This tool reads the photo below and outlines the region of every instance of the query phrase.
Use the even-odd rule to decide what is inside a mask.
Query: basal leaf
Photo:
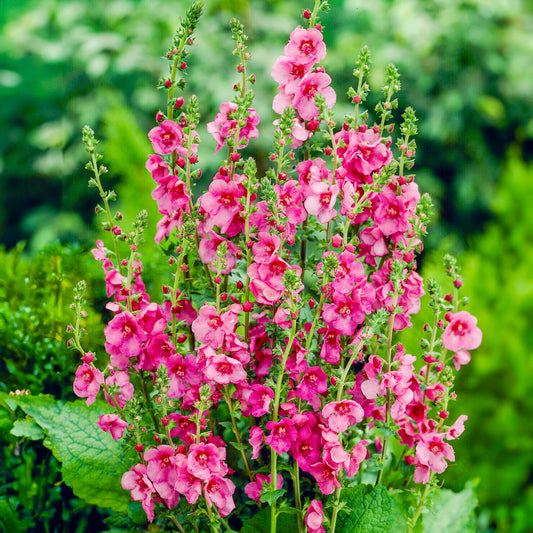
[[[254,515],[251,519],[246,521],[241,529],[241,533],[270,533],[271,518],[270,514],[271,512],[270,507],[264,507],[261,511]],[[278,532],[293,532],[298,531],[298,526],[296,514],[283,513],[278,515],[276,523],[276,528]]]
[[[51,449],[54,455],[62,464],[63,479],[67,485],[71,486],[76,496],[89,503],[110,508],[118,512],[126,511],[130,499],[128,493],[122,489],[120,482],[123,473],[130,469],[122,456],[120,445],[112,439],[109,433],[102,432],[96,424],[100,415],[109,412],[109,407],[104,403],[95,403],[90,408],[82,401],[63,403],[50,396],[20,396],[16,402],[24,412],[35,420],[48,436],[43,443]]]
[[[423,533],[440,533],[444,531],[447,533],[466,533],[475,532],[476,526],[474,511],[477,505],[477,499],[474,492],[474,483],[469,481],[466,485],[464,490],[458,493],[445,489],[435,490],[431,495],[430,504],[427,510],[422,516]]]
[[[18,420],[14,422],[11,434],[18,437],[23,437],[27,438],[31,440],[42,440],[45,436],[44,432],[40,425],[36,423],[33,419],[27,417],[23,420]]]
[[[339,514],[336,531],[340,533],[392,533],[399,533],[408,529],[397,505],[383,486],[374,487],[370,485],[360,485],[356,487],[344,489],[341,497],[349,509],[348,512],[343,512]]]

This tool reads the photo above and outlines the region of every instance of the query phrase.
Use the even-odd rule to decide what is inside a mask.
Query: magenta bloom
[[[199,479],[206,480],[215,475],[224,476],[227,472],[227,466],[224,461],[226,456],[225,448],[219,448],[213,444],[206,444],[200,443],[191,445],[189,449],[189,453],[187,457],[187,468],[189,472]]]
[[[237,104],[230,102],[225,102],[220,105],[220,111],[216,116],[214,121],[207,124],[207,131],[212,134],[217,143],[217,147],[215,153],[219,151],[226,143],[228,137],[234,137],[239,126],[238,121],[232,114],[236,112],[238,108]],[[257,127],[259,119],[255,109],[249,107],[248,111],[249,115],[246,119],[246,124],[239,129],[239,144],[237,148],[242,148],[246,146],[249,139],[258,137],[259,133]]]
[[[181,144],[184,137],[182,130],[178,123],[170,120],[164,120],[159,126],[153,127],[147,135],[152,143],[154,150],[159,154],[168,154],[176,150],[180,155],[185,156],[187,155],[187,148]]]
[[[119,439],[123,436],[125,430],[128,426],[128,423],[121,419],[119,417],[117,414],[108,414],[99,416],[98,425],[102,431],[106,432],[110,432],[112,437],[115,441]]]
[[[373,219],[378,229],[386,236],[390,236],[399,233],[403,234],[408,227],[408,219],[411,215],[406,206],[403,197],[396,195],[393,191],[388,188],[384,188],[383,192],[378,194],[378,206],[374,212]]]
[[[326,57],[326,46],[323,41],[323,37],[320,31],[315,28],[311,28],[305,29],[299,26],[291,32],[289,43],[284,47],[284,52],[287,57],[302,64],[317,63]]]
[[[332,303],[323,305],[322,317],[329,326],[334,329],[345,335],[353,335],[357,325],[362,323],[365,318],[365,312],[369,312],[368,306],[358,298],[354,298],[350,295],[342,294],[334,290],[332,298]]]
[[[248,483],[245,487],[244,490],[250,499],[260,502],[260,498],[261,494],[264,484],[271,485],[271,475],[255,474],[256,481]],[[277,474],[276,479],[277,480],[276,487],[277,489],[281,489],[283,486],[283,478],[281,474]]]
[[[322,526],[324,519],[323,508],[321,502],[313,499],[307,511],[305,519],[305,523],[308,529],[308,533],[325,533],[325,530]]]
[[[280,248],[281,240],[278,235],[265,232],[259,232],[257,236],[259,240],[252,245],[252,252],[257,263],[268,263],[273,255]]]
[[[364,414],[362,407],[354,401],[350,400],[345,400],[338,402],[331,402],[325,405],[322,411],[322,415],[327,421],[329,428],[338,433],[344,432],[349,427],[354,425],[362,421]]]
[[[296,390],[298,397],[313,404],[316,399],[320,407],[320,400],[317,396],[326,392],[328,388],[328,382],[327,384],[328,377],[324,371],[318,366],[307,368],[302,379]]]
[[[309,214],[317,216],[319,223],[326,224],[329,222],[337,215],[337,211],[334,208],[339,191],[339,187],[325,182],[312,182],[310,186],[309,196],[305,200],[304,204],[306,209]]]
[[[217,265],[219,258],[217,251],[220,244],[225,243],[227,246],[227,252],[223,259],[223,265],[219,272],[222,274],[227,274],[236,266],[236,256],[240,255],[238,247],[232,242],[218,235],[212,231],[208,231],[206,238],[201,239],[198,249],[200,260],[205,264],[209,264],[211,270],[218,273],[218,269]]]
[[[105,346],[106,350],[111,356],[110,360],[113,365],[121,370],[125,370],[130,364],[130,358],[137,357],[141,352],[143,343],[147,338],[146,332],[141,328],[136,317],[127,311],[116,315],[108,324],[104,331],[106,339]]]
[[[235,359],[222,354],[213,353],[212,355],[208,356],[204,373],[205,378],[208,380],[214,381],[219,384],[226,385],[230,383],[237,383],[246,379],[247,376],[241,362]]]
[[[442,335],[442,340],[445,347],[449,350],[456,352],[463,350],[471,350],[479,347],[482,339],[482,332],[477,326],[477,319],[472,315],[466,311],[460,311],[452,315],[450,322]]]
[[[280,88],[287,94],[294,94],[296,91],[299,83],[302,78],[312,70],[312,63],[303,64],[294,59],[284,56],[280,56],[275,62],[272,68],[271,75],[274,80],[280,84]]]
[[[155,492],[154,487],[147,474],[146,466],[142,464],[137,464],[132,467],[131,470],[123,474],[121,481],[122,489],[131,491],[131,497],[133,501],[142,501],[142,506],[147,515],[148,518],[151,522],[154,518],[154,511],[155,505],[152,496]]]
[[[268,413],[270,409],[270,404],[274,396],[274,391],[270,387],[259,384],[254,384],[251,388],[252,390],[248,398],[248,402],[250,403],[252,416],[258,417]]]
[[[289,268],[295,270],[301,276],[301,268],[295,265],[290,266],[282,259],[277,255],[273,255],[267,263],[252,263],[248,269],[248,274],[251,278],[250,289],[252,293],[260,304],[272,305],[280,299],[285,289],[283,282],[283,278],[285,271]]]
[[[240,306],[235,307],[232,305],[227,312],[221,313],[219,316],[215,307],[211,305],[205,304],[200,308],[199,314],[192,324],[192,330],[198,342],[207,344],[216,350],[222,346],[225,336],[234,332],[238,319],[238,314]]]
[[[307,214],[303,206],[304,197],[301,188],[296,180],[289,180],[282,185],[274,185],[274,189],[279,198],[278,204],[280,212],[286,215],[287,219],[290,224],[297,225],[303,222],[307,218]]]
[[[447,440],[453,440],[459,437],[464,431],[464,422],[468,419],[468,415],[460,415],[454,424],[450,427],[446,433]]]
[[[314,477],[317,482],[322,493],[326,495],[334,493],[336,487],[340,487],[340,483],[337,479],[337,472],[329,465],[323,462],[318,462],[311,466],[309,470],[310,474]]]
[[[264,435],[262,429],[257,426],[253,426],[250,430],[250,435],[249,442],[252,447],[252,459],[258,459]]]
[[[335,135],[337,143],[342,139],[346,145],[338,149],[338,154],[342,159],[342,168],[341,177],[346,177],[353,182],[363,181],[372,182],[372,173],[380,170],[392,160],[392,153],[382,142],[380,135],[370,130],[363,132],[352,130],[343,130]]]
[[[266,427],[272,432],[265,439],[265,443],[269,445],[278,453],[285,453],[290,449],[292,442],[297,438],[297,432],[294,426],[294,422],[289,418],[284,418],[278,422],[271,421],[267,422]]]
[[[119,371],[110,376],[107,377],[105,381],[107,386],[112,390],[114,389],[114,393],[112,398],[108,395],[107,391],[104,391],[105,398],[111,406],[115,407],[117,406],[122,409],[133,396],[134,392],[134,387],[130,380],[128,373]]]
[[[333,88],[329,86],[331,82],[330,76],[323,72],[312,72],[303,77],[299,84],[292,104],[299,114],[302,119],[307,121],[319,117],[319,110],[314,100],[317,93],[321,94],[325,99],[327,108],[330,109],[335,104],[336,98],[336,94]]]
[[[204,489],[204,494],[208,505],[214,504],[216,505],[221,516],[224,517],[230,514],[235,509],[235,505],[233,499],[233,494],[235,490],[235,484],[229,479],[223,478],[219,476],[212,476],[207,482]]]
[[[81,398],[87,398],[86,403],[88,407],[95,401],[101,385],[105,380],[101,371],[86,363],[82,363],[76,370],[75,379],[73,384],[73,388],[76,395]]]
[[[453,448],[448,444],[444,442],[444,436],[434,434],[427,440],[422,440],[417,443],[416,448],[416,459],[423,465],[427,465],[433,472],[442,473],[447,467],[446,459],[453,462],[455,459]]]

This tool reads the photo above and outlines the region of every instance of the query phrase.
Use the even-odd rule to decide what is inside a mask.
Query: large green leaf
[[[344,489],[342,493],[342,498],[348,508],[348,512],[341,512],[339,515],[336,530],[339,533],[396,533],[405,532],[407,528],[405,521],[396,503],[385,488],[381,486],[374,487],[370,485],[360,485],[355,487]]]
[[[88,503],[110,508],[118,512],[126,511],[130,499],[128,493],[122,489],[120,482],[122,475],[130,468],[122,455],[120,445],[112,439],[109,433],[102,432],[96,424],[100,415],[109,412],[109,407],[104,403],[96,403],[89,408],[83,401],[67,402],[58,401],[51,396],[40,395],[16,397],[16,401],[20,408],[40,426],[46,435],[44,443],[62,464],[62,474],[64,482],[71,487],[76,495]]]
[[[430,504],[422,519],[424,533],[440,533],[444,531],[447,533],[466,533],[475,532],[476,526],[474,512],[477,505],[477,499],[474,492],[474,483],[469,481],[466,485],[464,490],[458,493],[443,489],[434,491],[431,495]]]

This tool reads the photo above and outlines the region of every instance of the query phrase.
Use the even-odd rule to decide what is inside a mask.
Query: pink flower
[[[191,445],[189,449],[189,453],[187,457],[187,470],[196,477],[203,480],[207,480],[214,475],[224,476],[227,472],[228,468],[224,461],[226,456],[226,452],[224,448],[215,446],[214,444],[206,444],[201,443]]]
[[[454,354],[453,358],[455,370],[459,370],[462,365],[465,365],[469,363],[471,359],[471,356],[469,352],[465,350],[459,350],[458,352]]]
[[[150,155],[148,160],[145,166],[147,170],[151,173],[153,179],[157,182],[169,175],[168,164],[158,155]]]
[[[87,398],[86,402],[87,406],[93,404],[99,391],[101,385],[104,381],[104,377],[101,371],[86,363],[82,363],[76,370],[75,379],[73,384],[73,388],[76,395],[81,398]]]
[[[212,231],[208,231],[206,238],[201,239],[198,249],[200,260],[205,264],[209,264],[210,268],[213,272],[218,272],[221,274],[227,274],[236,266],[236,256],[240,256],[240,252],[237,246],[232,242],[218,235]],[[220,259],[217,252],[218,248],[224,242],[227,247],[227,252],[222,259],[222,264],[219,272],[217,263],[221,260]]]
[[[278,453],[286,453],[290,448],[292,442],[296,439],[297,433],[293,421],[289,418],[284,418],[278,422],[271,421],[267,422],[266,427],[272,432],[265,439],[265,443],[269,445]]]
[[[315,28],[311,28],[305,29],[299,26],[291,32],[289,43],[285,46],[284,51],[285,55],[292,60],[303,64],[316,63],[320,61],[326,57],[326,46],[323,41],[323,37],[320,31]]]
[[[358,182],[363,181],[368,182],[372,182],[372,173],[378,171],[392,161],[392,152],[383,144],[380,135],[368,129],[364,132],[353,130],[342,130],[334,136],[337,143],[342,139],[346,145],[338,149],[338,154],[342,161],[342,168],[339,172],[339,177],[346,178],[353,182]]]
[[[147,334],[140,326],[137,319],[132,313],[126,311],[116,315],[108,324],[104,331],[106,339],[105,346],[106,351],[111,355],[110,359],[112,364],[119,369],[124,370],[130,365],[130,358],[137,357],[141,352],[143,343],[147,338]]]
[[[320,400],[318,395],[326,392],[328,388],[328,382],[327,384],[328,377],[324,371],[318,366],[307,368],[302,379],[296,390],[298,397],[309,402],[314,406],[314,400],[317,400],[317,407],[320,407]]]
[[[165,481],[168,479],[170,471],[174,470],[173,464],[171,460],[175,455],[175,450],[172,446],[166,445],[161,445],[156,448],[152,448],[144,453],[144,459],[147,463],[147,471],[148,475],[153,482],[158,482]]]
[[[479,347],[482,339],[482,332],[477,326],[477,319],[465,310],[452,314],[450,322],[442,335],[442,340],[445,347],[449,350],[456,352],[460,350],[471,350]]]
[[[339,191],[339,187],[325,182],[312,182],[310,185],[310,189],[309,194],[304,202],[305,208],[309,214],[317,216],[319,223],[326,224],[332,220],[337,214],[337,212],[334,208]]]
[[[165,120],[158,126],[151,129],[148,135],[155,151],[160,154],[168,154],[176,150],[180,155],[185,156],[187,155],[187,149],[181,144],[184,136],[180,126],[175,122],[171,120]]]
[[[233,499],[233,494],[235,490],[235,485],[230,479],[226,479],[219,476],[211,476],[207,482],[204,489],[204,494],[208,505],[214,504],[216,505],[221,516],[224,517],[230,514],[235,509],[235,505]]]
[[[343,400],[339,402],[330,402],[323,407],[322,411],[322,415],[327,421],[329,427],[334,431],[338,433],[342,433],[351,426],[362,421],[364,416],[363,410],[359,404],[352,400]]]
[[[148,518],[151,522],[154,518],[154,511],[155,505],[152,496],[155,492],[154,487],[147,474],[147,469],[145,465],[141,464],[137,464],[132,467],[131,470],[123,474],[121,481],[121,485],[124,490],[130,490],[132,500],[142,502],[142,506],[147,515]]]
[[[234,332],[238,319],[238,314],[240,311],[240,305],[232,304],[227,311],[219,315],[215,307],[211,305],[205,304],[200,309],[199,314],[192,324],[192,330],[198,342],[207,344],[216,350],[222,346],[225,336]]]
[[[261,416],[269,412],[270,404],[274,396],[274,391],[270,387],[259,384],[254,384],[251,388],[252,390],[249,396],[248,401],[252,408],[251,412],[252,416],[257,417]]]
[[[280,299],[285,289],[283,282],[283,278],[285,271],[289,268],[294,270],[301,276],[301,267],[294,265],[290,266],[282,259],[277,255],[273,255],[268,262],[260,264],[253,262],[248,269],[248,274],[251,280],[250,285],[250,290],[260,304],[272,305]]]
[[[208,191],[198,198],[201,208],[205,211],[206,215],[204,222],[204,227],[206,231],[212,230],[214,226],[218,226],[221,233],[227,233],[234,219],[244,208],[240,200],[246,193],[245,188],[233,181],[226,182],[224,179],[214,179],[209,186]]]
[[[110,376],[107,377],[105,381],[107,386],[110,390],[114,390],[114,394],[111,398],[106,391],[104,391],[105,398],[111,406],[122,409],[133,396],[134,392],[134,387],[130,380],[128,373],[119,371]]]
[[[219,384],[226,385],[230,383],[237,383],[246,379],[247,376],[241,362],[222,354],[213,353],[207,357],[206,366],[204,373],[205,378],[208,380],[214,381]]]
[[[260,498],[263,487],[265,484],[270,485],[271,483],[271,475],[255,474],[256,481],[248,483],[245,487],[244,490],[250,499],[260,502]],[[281,474],[277,474],[276,478],[277,480],[276,489],[281,489],[283,486],[283,478]]]
[[[102,431],[106,432],[110,432],[112,437],[115,441],[119,439],[123,436],[125,430],[128,426],[128,423],[121,419],[119,417],[117,414],[108,414],[99,416],[98,425]]]
[[[249,442],[252,447],[252,459],[256,459],[259,457],[259,453],[261,448],[262,442],[264,436],[263,432],[261,428],[257,426],[253,426],[250,430],[250,435]]]
[[[460,415],[454,424],[450,427],[446,433],[446,438],[449,440],[453,440],[459,437],[464,431],[464,422],[468,419],[468,415]]]
[[[303,63],[299,62],[295,59],[284,56],[280,56],[275,62],[272,68],[271,75],[274,80],[279,83],[284,93],[289,94],[294,94],[296,91],[299,83],[302,78],[312,70],[312,63]]]
[[[225,102],[220,105],[220,111],[216,116],[214,121],[207,124],[207,131],[212,134],[217,143],[217,147],[215,153],[219,151],[226,143],[228,137],[234,137],[239,126],[237,118],[231,115],[236,113],[238,109],[237,103],[229,102]],[[239,134],[239,144],[237,148],[244,148],[247,144],[249,139],[258,137],[258,131],[257,126],[259,122],[259,117],[254,108],[249,107],[245,125],[240,127]]]
[[[336,94],[333,88],[329,87],[331,80],[330,76],[323,72],[319,72],[315,71],[307,74],[302,79],[298,85],[292,104],[299,114],[302,119],[307,121],[319,117],[319,109],[315,103],[315,97],[317,93],[321,94],[324,98],[326,102],[326,106],[329,110],[335,104],[336,98]],[[275,109],[276,113],[280,111]]]
[[[361,324],[365,318],[365,313],[369,314],[371,310],[370,306],[371,302],[370,297],[372,294],[368,286],[363,289],[354,289],[351,294],[342,294],[334,290],[332,297],[332,303],[324,304],[322,312],[322,317],[328,326],[336,330],[345,335],[353,335],[358,324]]]
[[[324,521],[324,517],[322,503],[317,500],[312,500],[310,505],[307,511],[305,519],[305,523],[308,529],[308,533],[325,533],[325,530],[322,525]]]
[[[411,216],[405,204],[403,196],[396,195],[390,188],[385,188],[382,192],[378,194],[378,206],[374,212],[373,219],[377,228],[386,236],[390,236],[397,233],[404,233],[408,226],[408,218]]]
[[[252,252],[254,256],[254,260],[258,263],[268,263],[273,255],[280,248],[281,240],[278,235],[265,232],[259,232],[257,236],[259,240],[252,245]]]
[[[287,219],[290,224],[297,225],[303,222],[307,218],[307,214],[303,206],[303,200],[304,200],[301,188],[298,186],[298,182],[294,180],[289,180],[282,185],[274,185],[274,190],[277,194],[279,199],[277,204],[279,208],[278,211],[287,216]]]
[[[314,477],[317,482],[322,493],[326,495],[334,493],[336,487],[340,487],[340,484],[337,478],[337,472],[329,465],[323,462],[319,462],[312,465],[309,470],[310,474]]]
[[[177,454],[174,459],[175,470],[177,475],[174,487],[175,491],[185,496],[189,504],[194,505],[202,492],[202,480],[189,471],[187,457],[182,454]]]
[[[434,434],[429,436],[428,440],[420,440],[416,446],[416,459],[423,465],[427,465],[433,472],[442,473],[447,467],[446,459],[453,462],[455,459],[453,448],[443,440],[443,435],[438,435]]]

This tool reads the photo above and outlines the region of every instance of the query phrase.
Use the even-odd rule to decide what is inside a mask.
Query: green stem
[[[292,345],[296,336],[296,328],[297,324],[296,320],[293,320],[290,336],[287,345],[283,354],[277,380],[276,387],[273,410],[273,415],[272,420],[277,423],[278,420],[279,406],[286,363],[292,349]],[[271,446],[271,484],[274,492],[277,488],[277,453]],[[276,501],[271,503],[271,533],[276,533],[277,510]]]
[[[414,529],[422,511],[423,510],[425,501],[431,489],[429,481],[425,486],[424,491],[422,495],[414,515],[411,523],[409,526],[407,533],[412,533]]]
[[[312,324],[311,330],[309,332],[306,343],[305,348],[307,351],[310,348],[316,326],[320,318],[322,309],[325,299],[325,295],[323,292]]]
[[[297,515],[298,527],[298,533],[305,533],[303,522],[301,497],[300,488],[300,478],[299,473],[300,469],[298,464],[295,460],[293,467],[293,475],[294,489],[296,508],[299,511]]]
[[[229,391],[228,385],[224,385],[224,395],[232,422],[234,433],[237,439],[239,446],[243,445],[242,444],[242,438],[239,430],[237,424],[236,420],[233,413],[233,408]],[[254,481],[250,466],[246,455],[244,450],[240,449],[240,452],[244,462],[247,473],[251,482]]]

